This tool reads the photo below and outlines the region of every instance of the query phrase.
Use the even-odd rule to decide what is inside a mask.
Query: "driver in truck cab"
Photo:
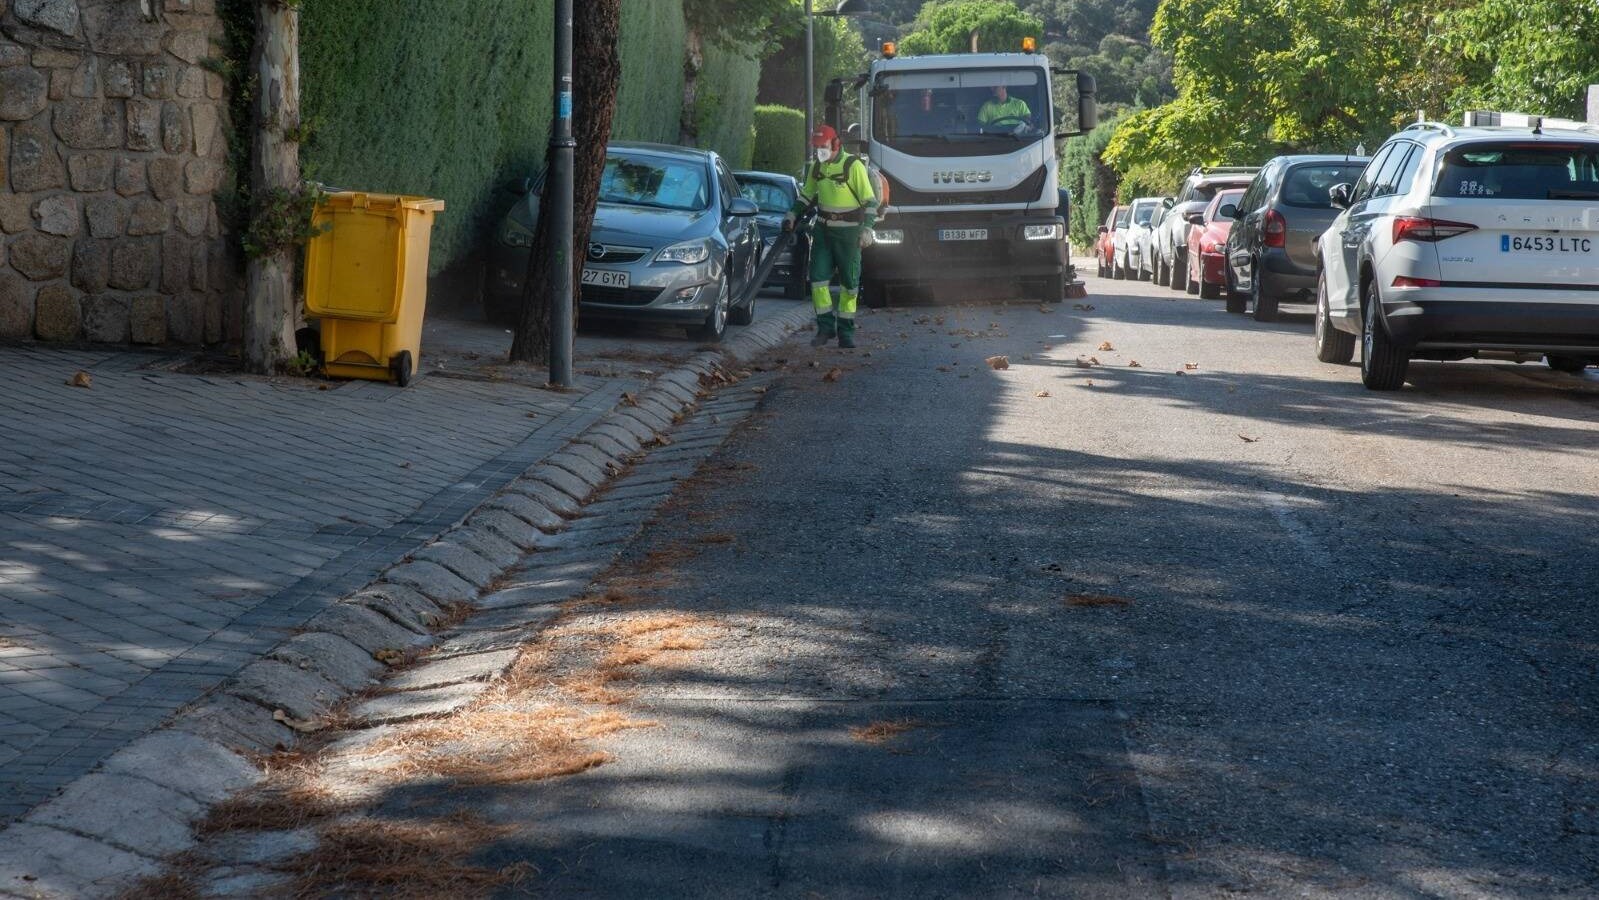
[[[855,320],[860,284],[862,250],[871,243],[878,206],[866,160],[842,151],[842,144],[835,129],[827,125],[817,127],[811,139],[813,157],[793,208],[784,220],[783,230],[792,230],[799,216],[815,204],[817,211],[817,230],[812,239],[810,283],[818,330],[811,343],[814,348],[826,345],[836,336],[840,348],[854,348]],[[836,309],[829,285],[836,269],[841,287]]]
[[[992,88],[992,98],[979,109],[978,120],[980,125],[986,126],[992,123],[1007,120],[1030,120],[1031,112],[1026,102],[1019,98],[1009,97],[1006,85],[997,85]]]

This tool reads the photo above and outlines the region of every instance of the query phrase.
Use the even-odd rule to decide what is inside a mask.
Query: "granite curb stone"
[[[399,625],[420,634],[428,635],[443,618],[441,608],[416,590],[403,584],[379,582],[356,592],[347,602],[357,603],[382,614]]]
[[[523,494],[537,501],[559,515],[568,518],[578,515],[582,506],[562,491],[543,482],[526,478],[519,478],[508,487],[507,491]]]
[[[514,492],[502,492],[484,503],[484,509],[502,510],[538,529],[547,533],[560,530],[565,525],[565,519],[528,495]]]
[[[471,548],[448,541],[437,541],[424,547],[412,555],[415,560],[437,563],[480,589],[488,585],[504,566],[496,566],[494,562],[474,552]]]
[[[476,592],[468,582],[437,563],[425,561],[413,561],[390,568],[382,577],[392,583],[413,587],[423,595],[439,604],[443,604],[469,601]]]

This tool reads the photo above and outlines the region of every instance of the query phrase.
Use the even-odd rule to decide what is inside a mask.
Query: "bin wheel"
[[[402,350],[391,359],[390,370],[396,384],[400,387],[405,388],[411,383],[414,372],[412,356],[409,350]]]

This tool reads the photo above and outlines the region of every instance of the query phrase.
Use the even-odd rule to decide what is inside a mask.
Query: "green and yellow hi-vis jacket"
[[[831,224],[872,226],[876,218],[876,200],[872,183],[865,161],[858,157],[843,152],[826,164],[811,161],[793,210],[795,216],[803,213],[812,202],[816,203],[823,220]]]

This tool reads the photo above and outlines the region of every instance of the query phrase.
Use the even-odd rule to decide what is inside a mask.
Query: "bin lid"
[[[412,195],[378,193],[359,191],[334,191],[325,194],[321,204],[338,209],[372,209],[379,210],[400,208],[419,211],[440,212],[445,209],[445,200]]]

